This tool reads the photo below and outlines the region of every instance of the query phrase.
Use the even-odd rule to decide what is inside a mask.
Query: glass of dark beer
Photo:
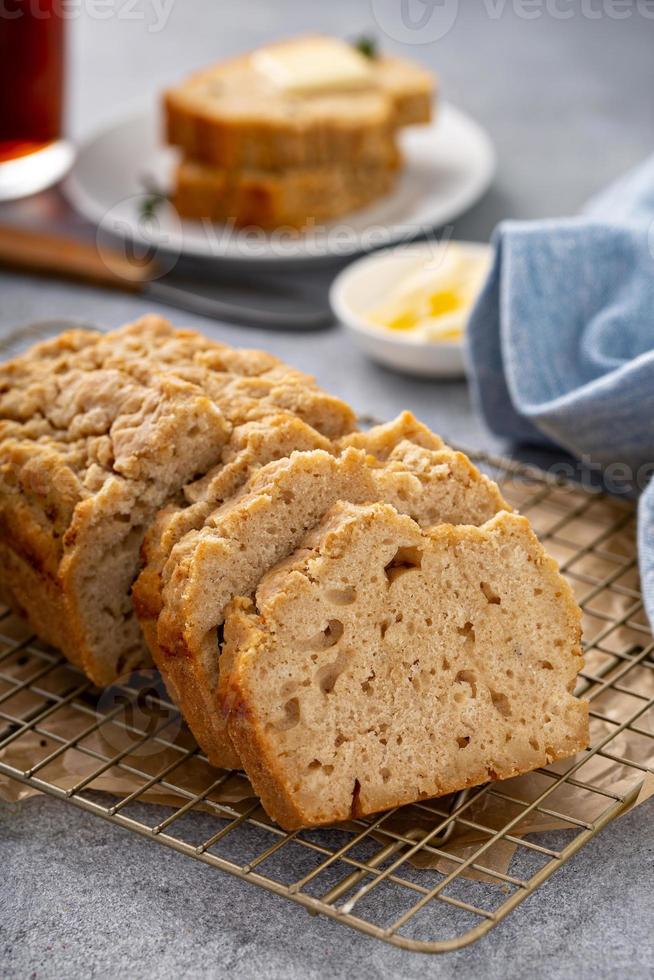
[[[0,4],[0,200],[7,200],[38,192],[61,178],[70,165],[73,155],[72,145],[62,137],[63,117],[65,39],[66,30],[65,0],[3,0]]]

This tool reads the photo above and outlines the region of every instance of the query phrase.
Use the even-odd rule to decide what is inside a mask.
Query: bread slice
[[[141,625],[155,658],[158,654],[157,623],[162,607],[161,587],[164,568],[174,546],[190,531],[201,529],[209,515],[238,492],[261,467],[270,462],[290,456],[292,452],[319,449],[335,455],[350,446],[363,450],[371,457],[369,463],[374,466],[388,459],[394,451],[399,454],[413,446],[434,449],[444,448],[443,441],[415,418],[411,412],[405,411],[391,422],[380,424],[362,432],[354,432],[332,442],[299,418],[288,413],[278,413],[235,428],[221,455],[220,461],[204,476],[183,488],[183,499],[162,508],[146,532],[142,548],[142,570],[133,587],[133,599]]]
[[[278,170],[226,169],[184,158],[176,169],[172,202],[181,217],[193,220],[206,219],[269,230],[284,227],[299,229],[357,211],[390,192],[394,184],[400,164],[399,153],[391,142],[387,159],[353,166],[334,164]]]
[[[441,525],[426,531],[388,505],[337,504],[292,556],[263,577],[254,600],[234,599],[226,613],[223,704],[232,741],[268,814],[286,830],[332,823],[521,773],[582,750],[588,743],[588,705],[571,694],[581,664],[580,613],[570,589],[523,518],[502,512],[481,527]]]
[[[219,461],[234,427],[280,411],[292,412],[334,438],[352,429],[355,421],[350,407],[319,390],[312,379],[260,351],[236,351],[189,331],[179,331],[157,316],[149,316],[108,335],[79,330],[64,333],[0,367],[0,588],[3,598],[28,616],[37,634],[60,649],[98,684],[108,683],[118,674],[150,659],[131,604],[130,588],[137,571],[143,534],[159,508]]]
[[[161,573],[161,607],[153,656],[200,746],[214,765],[231,768],[240,764],[216,701],[221,677],[219,662],[221,629],[227,604],[236,596],[252,594],[263,574],[275,563],[293,551],[306,532],[339,500],[361,503],[387,499],[425,525],[447,521],[480,523],[507,506],[495,485],[472,466],[465,456],[447,449],[429,450],[404,441],[397,444],[398,458],[384,462],[350,446],[338,458],[322,450],[297,453],[261,468],[237,495],[208,516],[201,528],[189,532],[173,547]]]
[[[257,67],[257,58],[264,52],[275,51],[280,45],[270,45],[264,49],[234,58],[199,72],[165,93],[164,104],[167,141],[181,148],[187,158],[231,170],[275,170],[339,164],[349,167],[378,164],[388,158],[397,126],[429,121],[435,84],[433,76],[415,63],[392,56],[382,56],[370,61],[370,82],[351,91],[327,91],[301,95],[277,89]],[[300,37],[282,45],[304,46],[313,39]]]
[[[133,602],[142,628],[152,651],[157,649],[157,621],[162,608],[161,579],[163,570],[173,547],[189,532],[201,528],[207,518],[217,507],[236,494],[255,472],[269,462],[289,456],[294,451],[321,449],[329,453],[335,451],[332,442],[296,416],[288,413],[277,413],[268,417],[236,427],[222,452],[220,461],[203,476],[183,488],[181,500],[169,504],[159,511],[146,533],[142,547],[142,569],[132,589]]]

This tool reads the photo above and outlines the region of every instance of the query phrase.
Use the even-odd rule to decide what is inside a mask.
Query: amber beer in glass
[[[39,191],[58,180],[69,166],[72,158],[72,148],[62,137],[64,81],[65,34],[66,25],[65,0],[0,0],[0,200],[10,199]]]

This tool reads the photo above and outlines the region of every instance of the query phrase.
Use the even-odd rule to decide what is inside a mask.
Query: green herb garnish
[[[138,206],[141,220],[149,220],[154,218],[158,210],[164,202],[169,202],[169,197],[164,191],[160,189],[150,177],[143,177],[142,181],[144,189],[144,196],[140,198]]]
[[[374,60],[378,55],[378,45],[377,41],[374,37],[364,35],[352,41],[353,47],[366,57]]]
[[[158,209],[167,198],[164,194],[152,194],[143,198],[140,202],[139,211],[140,209],[140,217],[144,220],[150,219],[154,217]]]

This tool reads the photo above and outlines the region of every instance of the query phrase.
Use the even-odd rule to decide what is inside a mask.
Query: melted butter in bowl
[[[470,312],[489,271],[490,257],[485,246],[478,249],[452,242],[441,246],[441,253],[425,258],[418,257],[416,267],[400,278],[380,303],[363,315],[372,325],[396,332],[411,332],[430,342],[456,342],[462,339]]]
[[[464,374],[463,340],[470,313],[489,272],[493,250],[486,244],[459,242],[424,242],[374,253],[355,262],[339,275],[332,288],[331,299],[334,311],[359,347],[375,360],[395,369],[425,376],[456,377]]]

